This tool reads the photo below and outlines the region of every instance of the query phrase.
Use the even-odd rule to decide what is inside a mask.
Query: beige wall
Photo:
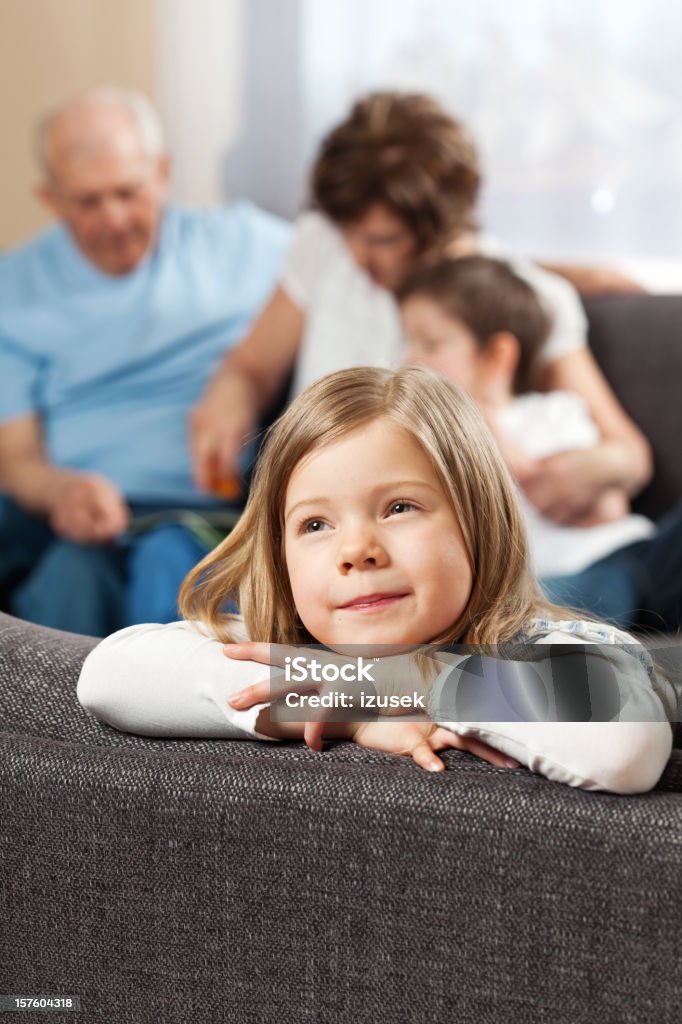
[[[48,216],[31,194],[38,176],[32,150],[33,140],[32,130],[38,116],[45,108],[81,89],[108,81],[141,88],[156,100],[156,85],[155,0],[0,0],[0,124],[2,133],[0,183],[0,248],[13,244],[45,223]]]
[[[224,201],[226,197],[225,160],[228,152],[244,129],[240,119],[241,93],[243,70],[244,0],[202,0],[198,3],[187,0],[157,0],[156,49],[158,107],[166,128],[172,159],[172,196],[178,201],[206,205]]]

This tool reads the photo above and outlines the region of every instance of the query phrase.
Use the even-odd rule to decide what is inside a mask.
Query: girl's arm
[[[674,713],[675,695],[668,681],[656,675],[656,690],[647,670],[636,656],[638,646],[634,640],[627,648],[609,644],[590,645],[573,635],[557,632],[542,638],[540,644],[580,645],[588,658],[592,651],[612,669],[599,679],[592,678],[589,701],[617,701],[612,721],[462,721],[464,715],[456,705],[458,675],[441,674],[432,692],[430,709],[433,720],[461,736],[474,737],[510,755],[529,768],[553,780],[589,790],[603,790],[622,794],[644,792],[656,785],[673,749],[669,716]],[[523,674],[538,667],[531,662],[520,662],[521,696],[530,694],[530,680]],[[575,702],[570,666],[564,677],[569,686],[563,689],[563,700]],[[549,669],[548,678],[559,686],[560,666],[556,661]],[[613,690],[599,689],[598,683],[611,684]],[[576,691],[584,680],[576,678]],[[588,679],[592,669],[586,660]]]
[[[222,644],[185,621],[165,625],[149,624],[125,628],[102,641],[85,660],[76,690],[81,704],[103,722],[119,730],[147,736],[222,739],[302,740],[305,722],[270,722],[268,700],[270,690],[269,669],[256,662],[225,659]],[[389,745],[383,748],[410,755],[424,767],[442,771],[443,765],[433,751],[451,747],[470,750],[500,765],[508,765],[508,760],[482,743],[429,727],[421,734],[416,724],[399,729],[391,722],[388,734],[364,745],[379,746],[384,739]],[[324,736],[328,739],[352,739],[358,728],[351,723],[324,723]],[[239,710],[227,703],[231,696],[247,687],[263,694],[262,702],[246,701]]]
[[[234,660],[225,658],[222,644],[185,621],[164,625],[151,624],[128,627],[103,640],[85,660],[78,684],[78,697],[82,705],[103,722],[119,730],[147,736],[228,739],[303,740],[306,722],[270,722],[268,703],[271,689],[269,661]],[[388,749],[412,755],[423,767],[444,767],[433,751],[451,747],[466,749],[501,766],[510,766],[508,759],[481,742],[438,730],[426,741],[416,724],[401,729],[391,722],[387,738]],[[352,739],[358,728],[354,723],[324,723],[323,732],[326,739]],[[229,704],[230,698],[244,689],[257,697]],[[270,645],[247,645],[259,649],[262,660]],[[424,733],[433,732],[428,722]]]
[[[442,723],[442,727],[450,729],[460,736],[475,738],[492,746],[517,760],[531,770],[554,781],[589,790],[628,794],[647,792],[656,785],[669,759],[672,747],[672,730],[667,722],[638,723],[628,722],[586,723],[556,723],[481,723],[474,725],[455,723]]]
[[[465,721],[474,717],[470,700],[465,708],[452,699],[462,675],[466,656],[437,655],[438,660],[450,662],[434,683],[429,704],[431,722],[422,723],[385,719],[372,723],[344,723],[350,730],[343,735],[361,744],[392,753],[411,755],[423,767],[439,770],[444,766],[433,754],[449,747],[467,750],[500,767],[511,766],[507,757],[554,781],[589,790],[604,790],[616,793],[646,792],[656,784],[670,756],[673,739],[668,717],[674,713],[675,695],[667,681],[657,676],[655,690],[648,672],[633,652],[640,649],[633,639],[627,648],[601,643],[594,647],[572,634],[556,631],[545,636],[539,643],[562,645],[576,644],[599,659],[600,675],[590,700],[600,697],[610,702],[613,721]],[[275,646],[249,643],[228,647],[230,658],[256,657],[265,664],[278,657]],[[234,707],[244,707],[269,699],[269,682],[261,681],[231,698]],[[519,684],[518,694],[523,702],[531,692],[528,670],[537,670],[538,662],[506,662]],[[570,661],[563,666],[564,689],[558,692],[568,707],[567,719],[575,702],[572,675],[581,668]],[[313,749],[320,749],[321,722],[308,722],[305,735]],[[509,691],[489,692],[482,705],[478,686],[473,692],[480,707],[494,714],[495,700]],[[559,666],[548,669],[545,658],[545,676],[559,687]],[[262,720],[261,728],[276,736],[281,726]],[[599,683],[611,685],[611,689],[599,690]],[[333,739],[334,733],[325,727],[323,733]],[[576,676],[576,688],[583,681]]]
[[[224,658],[222,644],[185,621],[164,625],[131,626],[102,641],[85,660],[78,685],[78,700],[98,718],[118,729],[148,736],[241,739],[272,739],[282,733],[257,731],[256,722],[266,706],[269,687],[261,664]],[[632,720],[610,722],[462,722],[449,719],[446,711],[435,713],[440,741],[432,748],[456,747],[484,755],[492,748],[553,780],[582,788],[624,793],[644,792],[655,785],[667,762],[672,746],[672,733],[662,701],[654,691],[645,670],[637,671],[635,665],[624,683],[623,703]],[[390,750],[395,740],[405,753],[398,722],[386,722],[381,749]],[[291,723],[283,738],[301,738],[305,723]],[[348,735],[347,726],[331,724],[326,736],[341,738]],[[249,700],[236,702],[241,711],[227,701],[248,686]],[[544,641],[565,644],[572,640],[564,634],[550,634]],[[433,692],[432,708],[439,706],[438,687]],[[443,742],[444,732],[453,734],[453,742]]]
[[[251,662],[228,662],[223,655],[221,643],[188,622],[182,621],[165,625],[149,624],[128,627],[104,639],[87,657],[82,668],[77,690],[79,702],[100,720],[120,730],[148,736],[241,739],[271,739],[256,731],[256,722],[263,704],[242,711],[234,709],[228,704],[229,697],[243,687],[263,679],[268,670]]]

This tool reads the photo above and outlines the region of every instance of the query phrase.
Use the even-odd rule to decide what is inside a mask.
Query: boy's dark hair
[[[512,385],[514,392],[518,394],[531,390],[535,359],[547,338],[553,323],[533,288],[513,271],[507,262],[482,256],[473,256],[447,260],[436,264],[423,266],[410,275],[397,293],[400,303],[411,296],[422,295],[431,299],[449,316],[463,323],[473,335],[482,350],[493,334],[508,331],[518,339],[520,354]]]
[[[346,118],[322,140],[311,174],[311,203],[339,225],[360,219],[374,203],[382,203],[404,220],[415,236],[420,251],[438,254],[460,234],[475,229],[474,211],[480,180],[480,172],[475,145],[465,128],[433,99],[426,95],[385,91],[370,94],[357,101]]]

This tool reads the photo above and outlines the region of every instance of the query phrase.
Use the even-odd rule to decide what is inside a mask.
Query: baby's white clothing
[[[269,678],[268,666],[225,658],[221,644],[205,628],[183,621],[164,625],[149,624],[129,627],[103,640],[87,657],[77,686],[81,704],[101,720],[118,729],[148,736],[241,739],[270,739],[254,730],[263,704],[242,712],[231,709],[227,699],[244,686]],[[550,779],[586,789],[631,793],[648,790],[656,783],[670,755],[673,740],[669,721],[674,713],[675,697],[669,682],[656,674],[647,652],[628,635],[610,627],[584,622],[536,621],[530,625],[531,643],[556,644],[576,643],[625,644],[637,653],[621,689],[622,716],[619,721],[575,723],[549,722],[439,722],[459,735],[476,736]],[[435,683],[431,703],[437,708],[440,679],[457,670],[449,667]],[[237,622],[234,639],[245,638],[242,624]]]
[[[293,242],[281,276],[281,285],[289,297],[305,314],[304,334],[296,365],[292,394],[297,395],[317,379],[336,370],[361,365],[395,368],[402,362],[404,342],[397,304],[390,292],[374,283],[369,275],[356,264],[338,228],[323,214],[311,210],[299,217]],[[587,324],[585,315],[575,289],[565,280],[526,260],[512,259],[511,265],[537,292],[553,319],[552,331],[541,353],[543,361],[551,361],[586,344]],[[505,258],[497,242],[485,236],[477,238],[478,253]]]
[[[530,541],[534,571],[540,577],[558,576],[577,572],[621,547],[652,535],[656,529],[652,521],[641,515],[629,514],[618,520],[589,527],[581,527],[559,524],[542,515],[520,492],[520,497]],[[562,451],[593,448],[600,442],[600,434],[582,398],[576,392],[554,391],[547,393],[530,393],[517,396],[496,415],[497,423],[504,434],[526,454],[534,458],[542,458]]]

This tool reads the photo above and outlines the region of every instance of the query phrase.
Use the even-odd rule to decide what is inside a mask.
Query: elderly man
[[[145,96],[109,87],[78,97],[49,116],[41,129],[40,148],[45,178],[38,195],[58,217],[57,224],[0,260],[0,587],[15,614],[59,628],[102,635],[130,621],[126,595],[133,559],[144,565],[143,547],[149,536],[128,529],[138,513],[174,508],[214,508],[220,502],[193,481],[186,418],[223,353],[239,339],[272,289],[289,239],[288,225],[245,202],[212,211],[191,211],[166,204],[169,166],[158,119]],[[173,585],[201,552],[178,532],[178,545],[164,548]]]

